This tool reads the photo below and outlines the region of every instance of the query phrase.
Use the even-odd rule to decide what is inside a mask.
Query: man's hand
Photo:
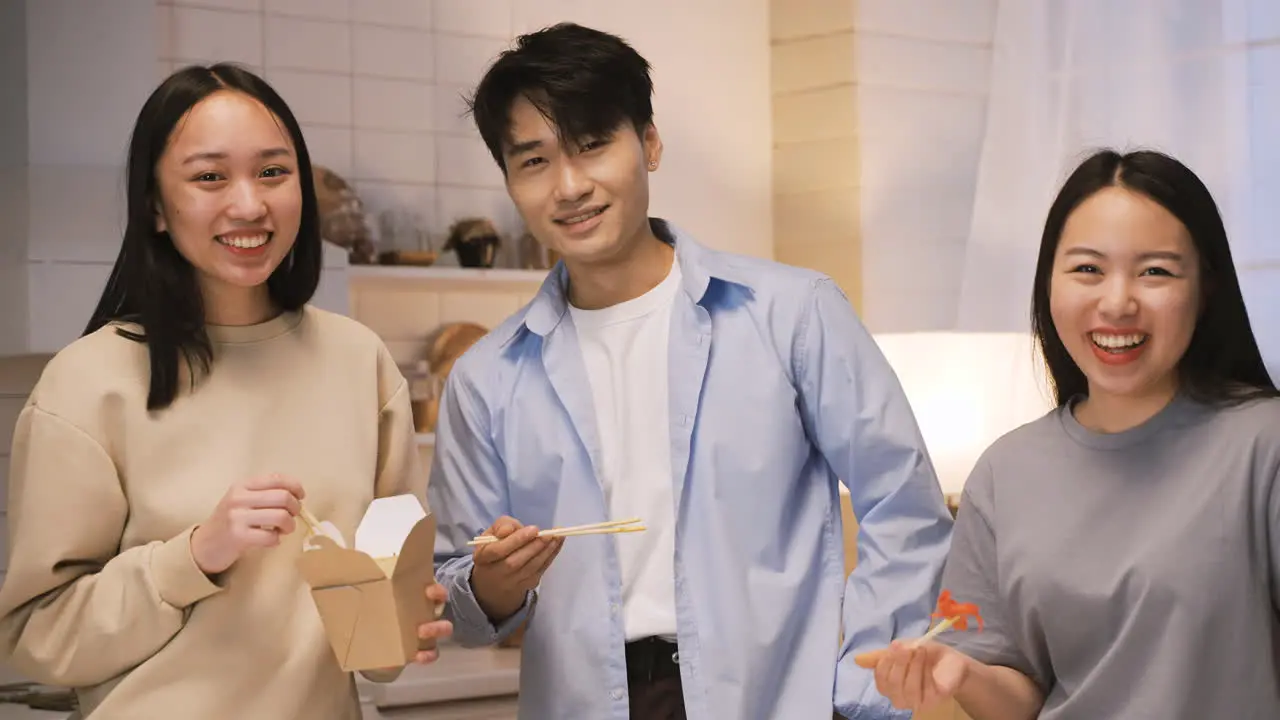
[[[445,620],[437,620],[421,624],[418,628],[418,636],[422,639],[441,639],[451,636],[453,629],[452,622]],[[448,596],[446,587],[439,584],[433,584],[426,588],[426,597],[438,607],[443,606],[447,601]],[[440,652],[436,649],[417,652],[414,662],[418,664],[427,664],[437,661]]]
[[[538,585],[544,573],[563,546],[563,538],[538,538],[539,529],[534,526],[523,526],[513,518],[503,515],[485,533],[500,539],[496,542],[477,546],[474,555],[474,565],[470,581],[472,589],[481,608],[492,622],[499,623],[513,615],[521,608],[527,593]]]

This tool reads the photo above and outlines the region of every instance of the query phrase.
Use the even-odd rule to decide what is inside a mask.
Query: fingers
[[[440,620],[421,624],[418,629],[418,636],[422,639],[442,639],[451,636],[453,632],[453,626],[450,621]]]
[[[233,496],[232,502],[234,507],[255,508],[276,508],[288,511],[291,516],[299,514],[301,507],[301,502],[289,491],[282,489],[266,489],[264,490],[244,490]]]
[[[532,579],[534,585],[558,554],[563,546],[564,537],[542,539],[545,546],[525,564],[519,573],[517,583],[528,584]]]
[[[433,602],[438,603],[446,603],[448,599],[448,592],[446,587],[438,583],[434,583],[426,588],[426,597]]]
[[[296,529],[296,522],[291,514],[287,510],[268,508],[261,509],[242,509],[232,513],[235,527],[258,529],[286,535],[291,534]]]
[[[428,650],[426,651],[419,651],[415,657],[415,663],[424,665],[432,663],[438,660],[439,655],[437,650]]]
[[[516,582],[525,580],[530,576],[536,574],[538,570],[533,564],[536,558],[553,547],[553,538],[537,538],[536,533],[533,539],[516,550],[501,561],[502,569]]]
[[[950,649],[942,649],[941,656],[931,672],[932,682],[942,697],[951,697],[958,691],[968,674],[969,663],[964,655]]]
[[[907,707],[914,710],[921,709],[925,692],[925,684],[927,680],[926,673],[924,669],[926,651],[919,649],[909,649],[907,662],[904,670],[903,691],[903,698]]]
[[[305,499],[305,491],[301,483],[296,479],[277,473],[273,473],[268,475],[249,479],[244,485],[245,489],[255,491],[277,489],[286,491],[299,500]]]
[[[865,669],[875,669],[883,658],[888,656],[888,649],[880,649],[862,653],[855,656],[855,664]]]
[[[232,531],[239,537],[242,547],[273,547],[279,544],[281,535],[278,531],[271,529],[266,529],[258,527],[246,526]]]
[[[525,549],[531,544],[538,540],[538,528],[534,526],[525,526],[514,530],[494,529],[494,535],[501,538],[499,541],[477,547],[474,560],[478,564],[490,564],[507,561],[512,555]],[[518,563],[514,569],[518,568],[541,548],[540,544]],[[505,535],[498,535],[505,531]]]

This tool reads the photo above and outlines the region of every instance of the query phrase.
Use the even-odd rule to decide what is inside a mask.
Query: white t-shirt
[[[611,519],[641,518],[647,528],[646,532],[614,535],[621,565],[625,635],[628,641],[653,636],[676,639],[674,568],[675,504],[671,463],[668,390],[669,336],[672,309],[682,276],[675,260],[668,275],[660,284],[639,297],[599,310],[586,310],[570,307],[592,393],[601,446],[601,480]]]

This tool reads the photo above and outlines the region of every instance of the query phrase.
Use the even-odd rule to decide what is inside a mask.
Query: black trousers
[[[626,644],[626,652],[629,692],[630,716],[632,720],[686,720],[686,715],[676,645],[659,638],[645,638]]]

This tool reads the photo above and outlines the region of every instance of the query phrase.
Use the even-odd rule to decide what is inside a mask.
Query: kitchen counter
[[[495,720],[515,717],[516,697],[518,692],[520,653],[519,649],[487,648],[467,649],[453,643],[441,643],[439,661],[427,666],[409,665],[395,682],[383,684],[369,682],[357,674],[357,684],[366,720],[389,718],[412,720],[418,717],[416,710],[435,720],[454,718],[470,720]],[[0,720],[67,720],[69,713],[33,710],[21,705],[2,703],[0,707]]]
[[[492,647],[468,649],[451,642],[441,642],[439,661],[427,666],[409,665],[395,682],[383,684],[370,682],[357,675],[357,684],[363,704],[384,709],[503,697],[513,697],[518,693],[520,650]]]

